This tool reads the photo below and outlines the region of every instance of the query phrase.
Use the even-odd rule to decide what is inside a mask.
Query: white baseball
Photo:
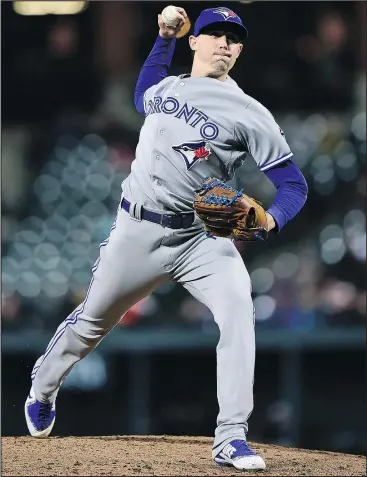
[[[167,27],[175,27],[178,25],[179,21],[179,15],[180,15],[176,7],[172,5],[168,5],[170,6],[165,7],[162,12],[162,17],[164,22]]]

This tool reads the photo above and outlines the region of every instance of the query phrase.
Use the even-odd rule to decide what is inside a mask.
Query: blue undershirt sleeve
[[[296,216],[305,204],[308,192],[308,187],[305,179],[299,168],[290,160],[288,160],[264,172],[274,185],[277,190],[274,200],[272,204],[267,211],[273,216],[276,223],[276,231],[278,232],[283,228],[285,224]]]
[[[162,80],[168,76],[168,72],[172,59],[176,42],[176,38],[170,39],[165,39],[158,35],[158,36],[152,50],[144,63],[141,69],[134,91],[134,103],[137,111],[143,115],[145,115],[144,101],[144,93],[152,86],[159,83]]]

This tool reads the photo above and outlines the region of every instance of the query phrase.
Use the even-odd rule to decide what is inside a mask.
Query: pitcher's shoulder
[[[179,77],[177,76],[175,76],[171,75],[173,76],[168,76],[160,81],[157,85],[158,88],[162,88],[163,89],[168,87],[178,81],[179,81]]]
[[[261,116],[265,116],[270,118],[274,118],[274,117],[270,110],[259,101],[251,96],[244,93],[245,97],[245,100],[247,104],[246,109],[247,113],[250,114]]]
[[[249,95],[245,92],[243,90],[237,83],[234,79],[229,76],[228,76],[225,82],[229,88],[233,91],[241,105],[247,108],[253,103],[259,103],[261,107],[261,104],[257,100]]]
[[[147,100],[152,99],[153,96],[158,96],[162,94],[166,89],[170,87],[178,80],[178,76],[168,76],[163,79],[146,90],[144,97],[146,101]]]

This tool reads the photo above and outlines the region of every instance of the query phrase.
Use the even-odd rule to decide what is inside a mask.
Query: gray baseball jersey
[[[134,205],[128,214],[120,207],[108,238],[100,245],[100,256],[92,270],[93,274],[85,299],[59,327],[44,353],[37,361],[32,371],[33,389],[37,399],[46,402],[54,401],[63,380],[78,361],[91,352],[132,306],[167,280],[182,284],[194,297],[206,305],[212,312],[220,331],[220,338],[217,348],[217,389],[219,408],[213,448],[213,457],[233,439],[246,439],[247,421],[253,407],[253,385],[255,354],[254,316],[249,275],[241,257],[233,243],[225,238],[209,239],[197,222],[190,229],[172,229],[141,219],[135,213],[136,202],[154,211],[183,212],[192,210],[194,191],[207,175],[228,180],[247,157],[253,157],[262,171],[292,156],[284,135],[268,110],[258,102],[245,94],[231,78],[224,82],[209,78],[192,78],[184,75],[179,77],[169,77],[147,90],[145,97],[146,118],[142,128],[131,173],[122,186],[124,196]]]
[[[229,78],[225,82],[210,78],[193,78],[183,75],[178,77],[170,76],[146,91],[144,101],[146,116],[130,175],[123,184],[124,195],[136,201],[141,200],[143,205],[157,209],[183,212],[192,210],[193,191],[200,185],[206,176],[212,176],[225,180],[231,179],[235,171],[247,157],[252,156],[262,172],[293,155],[282,131],[275,121],[272,115],[265,107],[242,91],[233,79]]]

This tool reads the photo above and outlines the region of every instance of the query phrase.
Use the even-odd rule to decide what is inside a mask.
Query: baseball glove
[[[244,194],[242,189],[238,191],[217,178],[207,177],[202,184],[200,188],[195,191],[193,206],[197,214],[204,224],[204,229],[209,237],[226,237],[235,240],[250,242],[260,240],[266,240],[268,235],[267,228],[267,220],[265,211],[260,202]]]

